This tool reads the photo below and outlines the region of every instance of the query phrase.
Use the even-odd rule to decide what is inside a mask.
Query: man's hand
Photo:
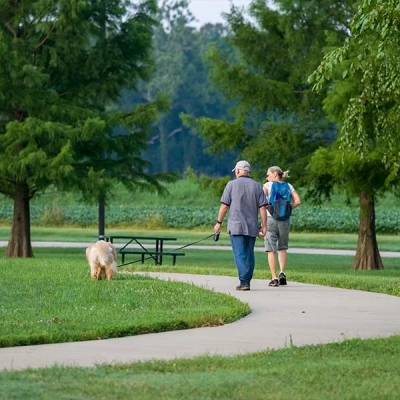
[[[214,233],[220,233],[221,229],[221,225],[220,223],[216,223],[214,227]]]
[[[263,226],[259,232],[259,236],[260,238],[264,238],[266,235],[266,228],[264,225],[264,228]]]

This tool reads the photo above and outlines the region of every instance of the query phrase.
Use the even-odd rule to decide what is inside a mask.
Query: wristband
[[[222,224],[222,221],[218,221],[217,219],[217,222],[218,224]]]

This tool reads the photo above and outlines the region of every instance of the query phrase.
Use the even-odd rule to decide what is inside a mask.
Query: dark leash
[[[210,238],[211,237],[215,237],[213,236],[218,235],[219,238],[219,233],[217,234],[213,233],[215,234],[212,234],[204,238],[197,241],[183,246],[176,249],[172,250],[173,251],[181,250],[182,249],[193,245]],[[214,239],[216,242],[218,239],[217,240]]]
[[[219,233],[214,233],[210,235],[197,241],[187,244],[178,248],[172,250],[173,252],[176,251],[180,250],[187,247],[191,246],[208,239],[212,236],[214,241],[218,241],[219,239]],[[132,264],[137,262],[142,261],[141,259],[122,264],[117,266],[118,268],[123,266]],[[154,256],[150,256],[143,259],[144,260],[153,259],[154,259]],[[147,250],[143,248],[143,245],[142,247],[145,251]]]

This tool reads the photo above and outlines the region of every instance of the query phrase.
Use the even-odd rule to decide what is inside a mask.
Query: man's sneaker
[[[282,270],[279,275],[279,285],[287,285],[286,275]]]
[[[269,283],[269,286],[273,286],[275,287],[279,286],[279,282],[278,279],[274,278],[276,279],[272,279]]]
[[[241,284],[235,288],[237,289],[235,290],[245,291],[249,291],[250,289],[250,285]]]

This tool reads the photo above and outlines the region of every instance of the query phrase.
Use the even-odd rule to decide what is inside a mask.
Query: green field
[[[164,196],[153,193],[144,193],[140,191],[129,193],[118,185],[110,195],[106,208],[106,216],[105,221],[107,229],[158,230],[201,230],[212,229],[218,212],[220,196],[205,188],[200,187],[194,180],[181,180],[175,183],[167,185],[168,194]],[[291,221],[292,225],[291,232],[309,232],[340,233],[353,234],[358,232],[359,220],[358,202],[356,198],[350,200],[342,195],[337,194],[333,195],[331,201],[319,207],[313,206],[310,200],[306,199],[305,190],[302,204],[293,213]],[[91,204],[82,204],[77,196],[49,191],[31,201],[31,226],[38,227],[63,227],[96,228],[98,221],[98,208],[95,201]],[[394,195],[388,194],[383,198],[376,200],[376,232],[380,235],[398,235],[400,231],[400,210],[397,206],[398,200]],[[11,200],[0,196],[0,226],[10,226],[12,220],[13,206]]]

